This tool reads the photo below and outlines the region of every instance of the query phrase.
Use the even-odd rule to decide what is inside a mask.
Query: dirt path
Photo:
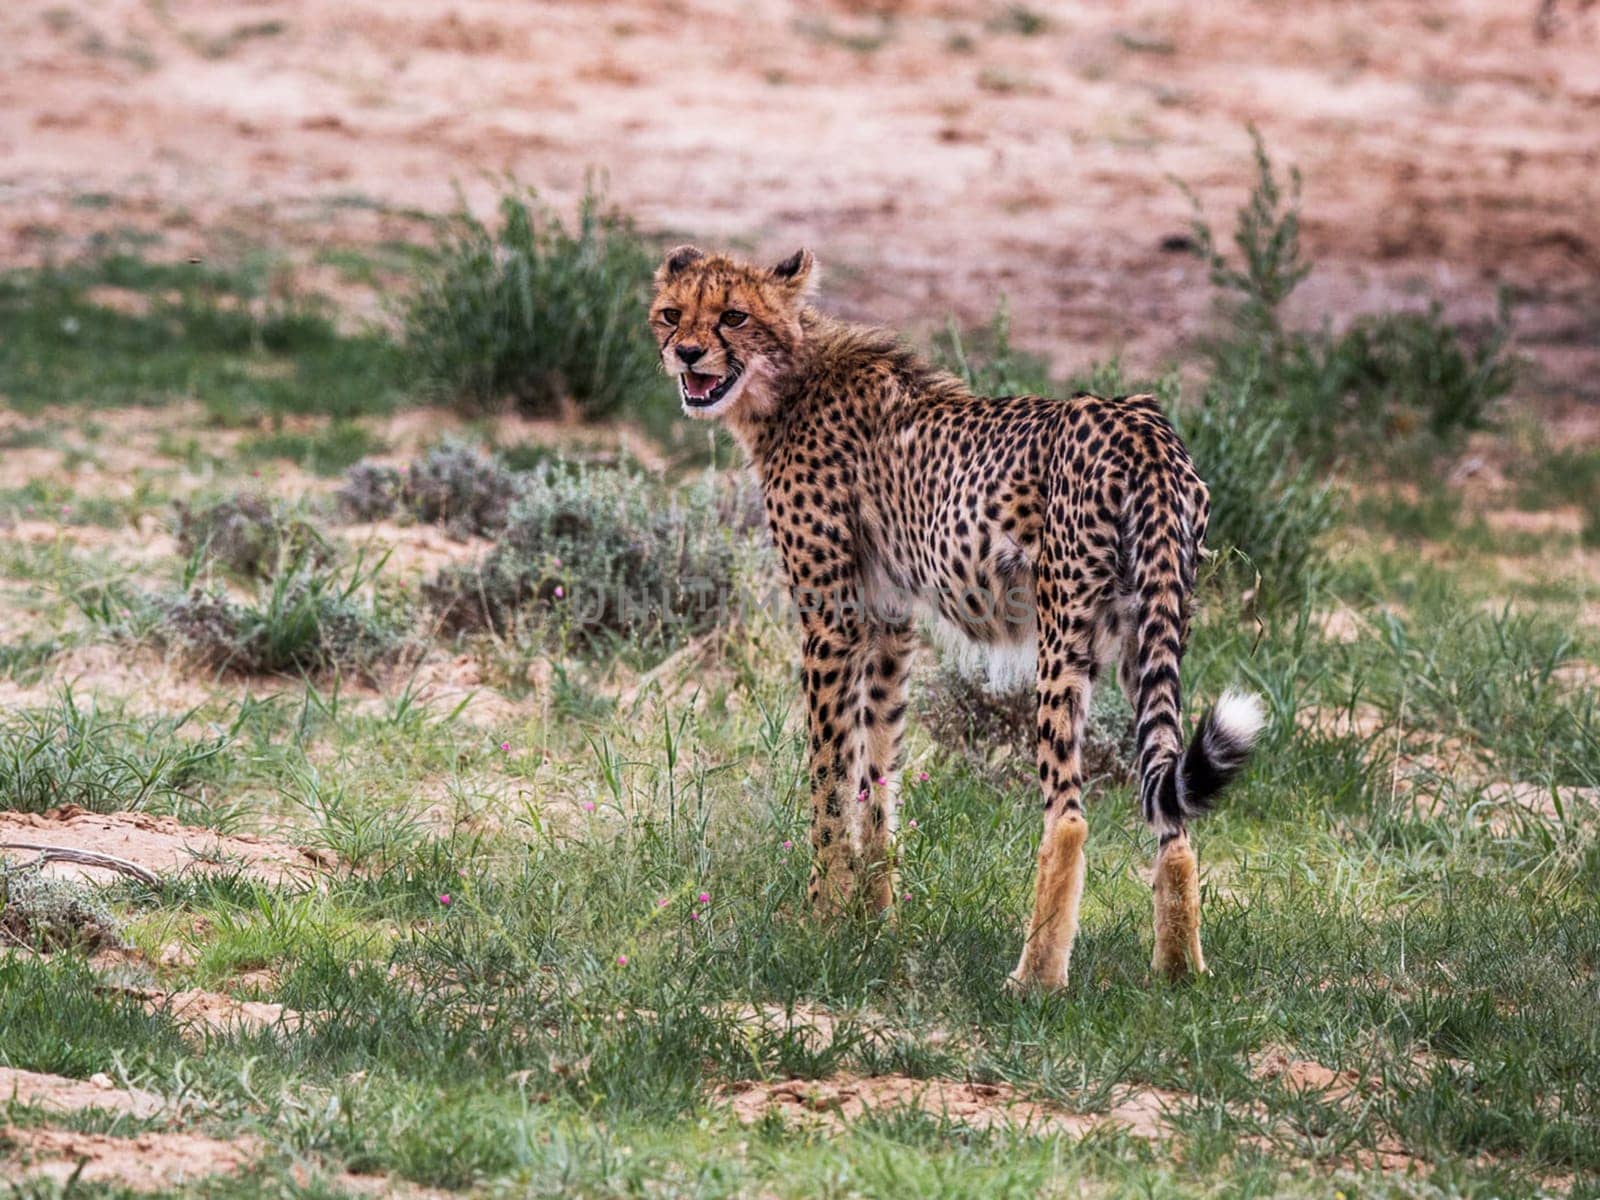
[[[1562,2],[1547,37],[1535,32],[1535,0],[1381,0],[1360,6],[1312,0],[1286,19],[1277,4],[1184,5],[1146,0],[1012,6],[978,0],[556,2],[552,0],[259,0],[244,8],[187,0],[18,0],[0,12],[0,254],[21,262],[76,248],[90,232],[130,227],[163,233],[165,253],[218,253],[235,236],[278,240],[308,262],[315,242],[420,237],[421,225],[394,208],[443,209],[457,183],[481,206],[506,171],[566,202],[595,168],[648,228],[745,243],[770,254],[808,241],[832,267],[831,297],[847,311],[924,329],[948,311],[977,322],[1008,295],[1019,336],[1069,366],[1121,349],[1132,366],[1159,364],[1205,323],[1211,301],[1198,263],[1160,244],[1186,227],[1187,205],[1167,176],[1188,180],[1224,225],[1248,178],[1247,121],[1307,176],[1308,246],[1322,266],[1299,298],[1305,315],[1442,301],[1454,319],[1487,319],[1500,283],[1518,288],[1520,337],[1566,397],[1600,398],[1600,222],[1600,9]]]

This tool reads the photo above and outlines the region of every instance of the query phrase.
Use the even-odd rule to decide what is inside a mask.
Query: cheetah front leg
[[[862,645],[855,624],[837,624],[830,627],[812,625],[804,639],[803,673],[808,711],[812,862],[808,896],[816,912],[831,916],[848,905],[854,894],[859,865],[854,832],[858,790],[855,786],[861,754],[861,726],[856,716]]]
[[[872,633],[860,674],[861,697],[858,711],[863,751],[857,808],[860,818],[861,867],[866,898],[873,911],[883,915],[892,909],[896,889],[895,840],[898,824],[900,755],[907,703],[909,660],[914,638],[910,627],[877,627]]]

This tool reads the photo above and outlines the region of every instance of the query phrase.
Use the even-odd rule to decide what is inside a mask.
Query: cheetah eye
[[[725,327],[736,328],[745,324],[748,319],[748,314],[737,310],[726,310],[721,316],[721,322]]]
[[[662,309],[659,315],[660,320],[670,326],[677,326],[681,318],[681,314],[680,310],[673,308]]]

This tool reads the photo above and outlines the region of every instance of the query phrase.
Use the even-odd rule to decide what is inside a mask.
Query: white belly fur
[[[1020,631],[1017,639],[985,643],[968,638],[958,625],[940,616],[929,621],[930,630],[946,661],[952,664],[963,677],[983,682],[988,691],[994,694],[1017,693],[1035,688],[1037,667],[1037,629],[1031,626]]]

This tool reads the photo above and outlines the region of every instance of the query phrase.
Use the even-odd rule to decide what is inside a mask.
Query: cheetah
[[[1037,759],[1044,811],[1032,909],[1011,986],[1059,988],[1066,984],[1086,868],[1080,742],[1096,677],[1113,660],[1136,715],[1140,802],[1156,838],[1153,970],[1171,977],[1203,972],[1196,859],[1185,828],[1244,767],[1263,721],[1258,697],[1229,692],[1204,715],[1186,748],[1180,737],[1180,678],[1196,570],[1209,516],[1209,496],[1184,447],[1152,396],[978,397],[953,376],[931,368],[885,330],[842,323],[811,306],[815,259],[806,249],[768,269],[686,245],[670,251],[656,273],[649,320],[688,417],[719,420],[742,446],[759,478],[767,521],[800,617],[808,733],[812,865],[808,899],[825,915],[855,902],[887,915],[894,899],[898,777],[915,618],[922,615],[1001,674],[1023,670],[1036,686]]]

